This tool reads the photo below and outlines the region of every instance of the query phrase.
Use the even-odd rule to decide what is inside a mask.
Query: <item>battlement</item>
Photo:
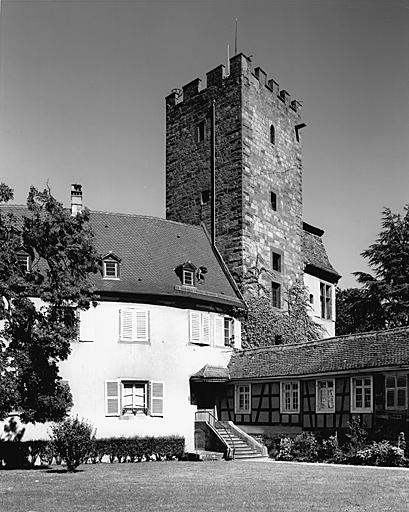
[[[198,77],[182,87],[182,89],[174,89],[166,98],[166,107],[171,108],[200,94],[215,87],[220,87],[227,82],[232,80],[236,81],[237,78],[246,77],[249,81],[253,76],[257,79],[259,86],[265,88],[271,92],[273,97],[277,98],[295,112],[301,112],[302,103],[297,100],[291,100],[291,95],[284,89],[280,90],[278,82],[273,79],[268,79],[265,71],[260,67],[253,68],[251,58],[246,56],[242,52],[230,58],[230,73],[226,75],[225,65],[220,65],[206,73],[206,88],[201,89],[201,81]]]

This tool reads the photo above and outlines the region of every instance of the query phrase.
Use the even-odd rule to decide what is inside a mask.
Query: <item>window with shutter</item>
[[[106,416],[120,416],[120,380],[111,380],[105,382],[105,412]]]
[[[152,381],[150,384],[150,398],[151,402],[150,407],[150,412],[151,416],[163,416],[164,414],[163,402],[164,398],[164,382],[156,382]]]
[[[128,342],[145,342],[149,341],[149,312],[144,310],[139,310],[132,308],[122,308],[120,311],[120,340]]]
[[[201,343],[201,313],[196,311],[190,311],[189,320],[190,318],[190,326],[189,341],[192,343]]]
[[[202,343],[208,345],[210,345],[210,315],[205,313],[202,313]]]
[[[214,319],[214,344],[217,346],[224,346],[224,317],[217,315]]]

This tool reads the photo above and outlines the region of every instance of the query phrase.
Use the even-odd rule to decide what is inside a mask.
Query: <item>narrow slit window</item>
[[[273,307],[281,309],[281,287],[280,283],[272,282],[272,305]]]
[[[274,125],[271,125],[270,128],[270,143],[273,145],[275,145],[275,129]]]
[[[208,190],[202,190],[201,195],[201,203],[202,205],[206,205],[209,204],[210,198],[210,191]]]
[[[277,196],[275,192],[271,191],[270,194],[270,199],[271,207],[273,211],[277,211]]]
[[[196,134],[197,142],[201,142],[205,140],[206,134],[206,126],[205,121],[199,122],[196,128]]]
[[[276,252],[272,252],[272,267],[274,271],[281,273],[282,271],[282,258],[281,254]]]

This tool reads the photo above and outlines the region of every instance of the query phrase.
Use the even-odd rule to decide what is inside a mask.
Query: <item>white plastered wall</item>
[[[335,322],[336,318],[335,301],[335,286],[328,282],[306,273],[304,273],[304,284],[308,290],[308,294],[312,294],[314,303],[310,304],[311,308],[309,312],[315,322],[323,327],[323,338],[327,338],[335,336]],[[321,318],[320,288],[320,283],[324,283],[331,286],[332,302],[332,320]]]

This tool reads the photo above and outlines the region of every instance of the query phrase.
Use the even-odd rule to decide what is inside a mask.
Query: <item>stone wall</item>
[[[303,273],[303,260],[301,250],[302,208],[302,191],[301,150],[294,126],[300,123],[300,103],[291,100],[287,91],[281,91],[274,79],[267,82],[266,75],[260,68],[253,69],[250,59],[239,53],[230,60],[230,75],[224,77],[224,67],[220,66],[207,74],[207,88],[200,91],[200,81],[196,79],[183,87],[183,99],[179,100],[174,92],[166,98],[166,214],[168,219],[197,224],[204,221],[210,231],[210,203],[202,205],[201,190],[210,190],[210,124],[209,113],[212,99],[216,101],[216,244],[237,282],[241,285],[248,269],[258,263],[272,272],[262,274],[263,285],[270,288],[272,279],[282,284],[283,290]],[[274,273],[271,268],[271,251],[274,247],[282,253],[282,272]],[[206,136],[204,141],[198,141],[197,130],[200,122],[206,122]],[[271,210],[270,191],[277,194],[277,211]],[[275,126],[275,144],[270,143],[270,124]]]

